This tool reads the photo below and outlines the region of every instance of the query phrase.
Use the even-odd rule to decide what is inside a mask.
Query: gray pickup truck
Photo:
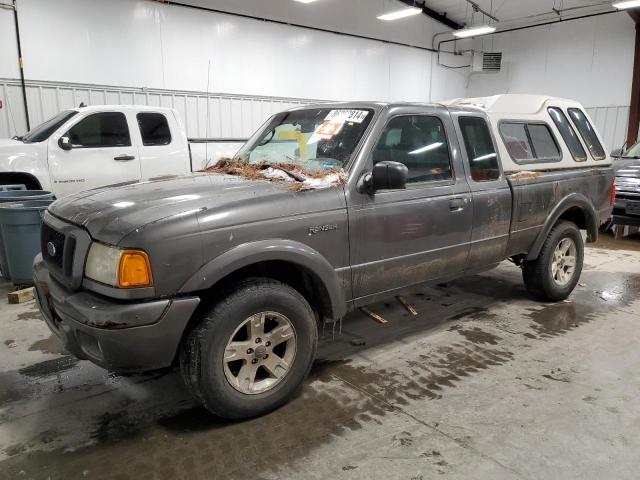
[[[612,211],[613,170],[599,138],[579,103],[543,97],[509,95],[428,105],[368,103],[324,104],[295,109],[272,116],[225,167],[180,177],[78,193],[52,203],[44,217],[41,254],[33,262],[38,305],[50,329],[62,339],[68,352],[114,371],[145,371],[180,364],[184,380],[195,397],[209,410],[224,417],[239,418],[263,414],[283,404],[299,390],[313,363],[321,322],[334,322],[356,308],[403,292],[487,270],[508,258],[522,267],[525,284],[533,296],[550,302],[564,299],[573,291],[582,270],[584,251],[581,229],[592,242]]]
[[[616,199],[612,216],[612,223],[616,225],[626,225],[640,227],[640,142],[635,144],[625,152],[620,150],[612,152],[612,157],[615,157],[613,165],[616,177]]]

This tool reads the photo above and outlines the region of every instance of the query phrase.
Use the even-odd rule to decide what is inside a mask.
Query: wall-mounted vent
[[[473,59],[472,71],[477,72],[492,73],[501,72],[502,52],[474,52]]]

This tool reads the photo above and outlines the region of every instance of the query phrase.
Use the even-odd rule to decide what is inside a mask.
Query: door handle
[[[119,161],[130,161],[135,159],[135,156],[131,155],[120,155],[122,156],[118,156],[114,157],[114,160]]]
[[[455,212],[461,211],[465,208],[466,200],[462,198],[454,198],[449,200],[449,205],[450,211]]]

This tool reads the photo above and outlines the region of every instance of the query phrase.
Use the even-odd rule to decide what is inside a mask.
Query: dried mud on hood
[[[345,185],[347,177],[346,172],[341,168],[335,168],[319,172],[307,172],[300,165],[292,164],[271,164],[267,162],[263,162],[252,164],[238,159],[226,158],[220,158],[215,165],[205,168],[200,172],[226,174],[240,177],[250,180],[267,180],[272,182],[288,184],[288,188],[293,191],[305,191],[335,187]]]

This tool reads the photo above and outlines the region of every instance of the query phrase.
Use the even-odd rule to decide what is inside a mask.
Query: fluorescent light
[[[456,37],[460,38],[464,38],[476,36],[483,35],[495,32],[496,28],[492,26],[486,25],[471,27],[460,30],[454,31],[453,34]]]
[[[417,149],[410,152],[408,153],[411,155],[423,153],[438,148],[444,144],[441,142],[436,142]]]
[[[408,7],[410,8],[403,9],[385,14],[377,16],[377,19],[382,20],[389,21],[403,18],[415,15],[422,13],[422,8],[416,7]]]
[[[497,154],[495,153],[490,153],[492,154],[488,154],[478,157],[475,158],[471,161],[479,161],[486,160],[492,158],[497,157]]]
[[[633,8],[640,7],[640,0],[626,0],[624,1],[614,2],[612,6],[616,8],[621,10],[625,9],[629,9]]]
[[[300,3],[304,3],[306,4],[311,3],[317,0],[293,0],[296,1]]]

